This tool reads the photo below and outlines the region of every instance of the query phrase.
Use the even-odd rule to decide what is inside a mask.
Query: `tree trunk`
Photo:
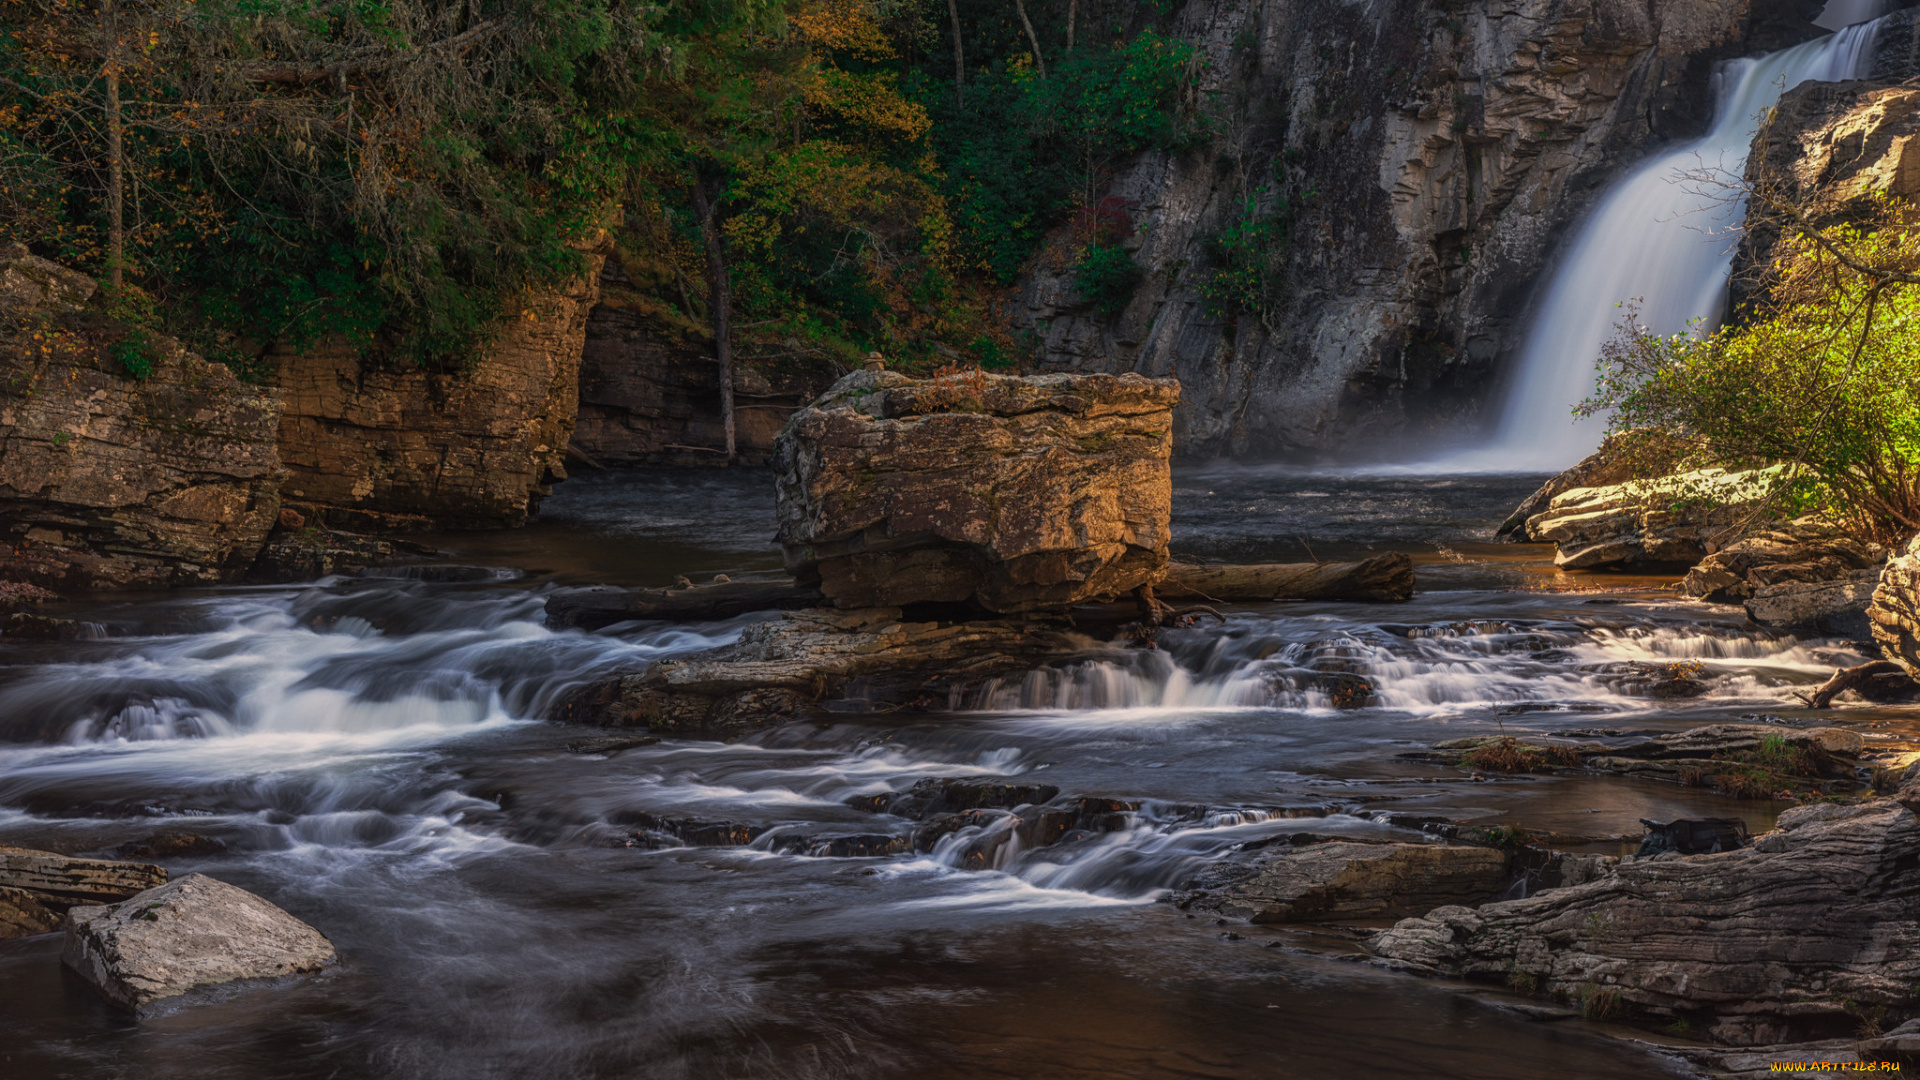
[[[736,433],[730,334],[730,285],[714,209],[701,180],[696,178],[692,189],[695,208],[699,216],[701,232],[706,249],[709,292],[709,310],[715,342],[726,458],[730,463],[736,455]]]
[[[1077,16],[1077,8],[1078,0],[1070,0],[1066,28],[1066,50],[1069,54],[1073,51],[1075,43],[1075,27]]]
[[[1015,0],[1015,6],[1021,22],[1029,39],[1038,72],[1043,81],[1047,76],[1046,69],[1036,34],[1026,12],[1023,0]]]
[[[957,0],[948,0],[948,4],[953,36],[954,66],[954,76],[956,99],[956,104],[963,104],[964,55],[961,34],[961,23],[957,7]]]
[[[109,219],[108,255],[110,291],[116,299],[122,289],[124,254],[124,152],[118,64],[119,46],[113,0],[103,0],[101,11],[102,30],[104,38],[108,172],[108,189],[107,196]]]

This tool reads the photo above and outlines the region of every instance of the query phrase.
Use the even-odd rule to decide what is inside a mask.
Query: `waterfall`
[[[1522,347],[1499,427],[1488,445],[1443,463],[1454,470],[1535,472],[1568,467],[1598,445],[1606,425],[1600,417],[1574,421],[1570,411],[1596,387],[1596,361],[1620,320],[1623,302],[1639,303],[1639,321],[1659,334],[1678,333],[1697,323],[1713,324],[1722,314],[1745,201],[1727,202],[1727,190],[1699,180],[1706,171],[1735,182],[1741,175],[1761,118],[1788,89],[1808,81],[1838,81],[1854,78],[1870,60],[1876,25],[1850,25],[1832,35],[1759,58],[1730,61],[1716,73],[1714,125],[1704,137],[1653,156],[1614,184],[1585,222],[1554,274]],[[1827,13],[1839,16],[1884,5],[1884,0],[1832,0]]]

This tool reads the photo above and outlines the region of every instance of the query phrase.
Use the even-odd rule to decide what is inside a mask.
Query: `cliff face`
[[[439,372],[382,362],[334,341],[300,352],[278,346],[271,355],[277,384],[286,392],[279,433],[280,455],[290,474],[284,489],[287,498],[332,507],[421,516],[450,529],[521,525],[555,479],[565,478],[564,455],[573,431],[581,355],[588,315],[597,299],[602,254],[590,254],[588,273],[563,289],[529,298],[521,314],[506,325],[490,354],[464,372]]]
[[[278,394],[241,383],[225,368],[192,354],[170,339],[152,335],[140,353],[152,368],[144,378],[131,378],[113,350],[129,329],[84,306],[94,290],[91,279],[30,255],[18,246],[0,255],[0,537],[0,577],[64,590],[209,584],[236,579],[245,572],[278,517],[280,471],[274,445],[279,416]]]
[[[1303,452],[1419,431],[1484,405],[1524,327],[1525,306],[1559,243],[1609,178],[1656,143],[1701,132],[1709,118],[1710,66],[1719,59],[1814,36],[1819,2],[1736,0],[1383,0],[1368,3],[1262,0],[1237,5],[1196,0],[1180,14],[1177,31],[1206,55],[1198,93],[1220,117],[1211,145],[1196,154],[1143,156],[1115,178],[1111,193],[1130,205],[1134,229],[1126,243],[1147,275],[1118,316],[1101,315],[1075,290],[1066,241],[1022,280],[1007,314],[1039,339],[1041,366],[1053,370],[1126,371],[1179,378],[1186,394],[1176,417],[1176,443],[1185,454]],[[1290,219],[1261,303],[1237,312],[1208,302],[1203,291],[1220,262],[1216,238],[1252,207],[1252,216]]]
[[[709,341],[687,339],[650,309],[651,301],[632,285],[617,255],[608,259],[600,282],[600,301],[586,321],[579,379],[579,406],[572,444],[577,456],[594,465],[674,464],[709,465],[724,463],[717,366]],[[831,370],[796,366],[785,369],[753,365],[748,358],[735,366],[737,462],[755,466],[770,461],[776,439],[789,416],[824,391],[837,377]]]

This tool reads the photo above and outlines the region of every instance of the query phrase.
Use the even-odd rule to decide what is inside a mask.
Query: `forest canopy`
[[[747,327],[800,353],[843,359],[873,347],[910,361],[960,354],[992,363],[1011,345],[986,303],[1064,225],[1087,247],[1133,227],[1107,190],[1125,158],[1147,148],[1177,149],[1200,128],[1186,90],[1197,68],[1192,48],[1166,34],[1163,12],[1141,3],[1083,7],[1078,0],[484,0],[441,5],[415,0],[11,0],[0,12],[0,230],[39,253],[97,275],[170,331],[243,369],[265,344],[337,335],[413,363],[469,363],[526,291],[566,280],[607,232],[668,325],[725,342]]]

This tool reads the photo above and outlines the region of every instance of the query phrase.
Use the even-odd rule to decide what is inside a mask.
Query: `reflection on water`
[[[1539,549],[1503,549],[1499,565],[1465,554],[1531,481],[1428,484],[1218,472],[1182,476],[1181,542],[1196,557],[1410,547],[1426,551],[1422,594],[1410,605],[1274,604],[1235,613],[1226,625],[1165,634],[1165,652],[1128,651],[1000,681],[944,715],[846,715],[786,725],[733,744],[673,739],[610,753],[567,752],[584,733],[536,720],[556,695],[589,678],[732,641],[747,620],[593,635],[544,629],[543,596],[560,580],[664,581],[683,571],[766,565],[764,473],[610,476],[560,489],[543,523],[503,536],[448,538],[468,561],[523,562],[531,573],[449,584],[391,575],[73,607],[105,628],[104,639],[53,647],[0,643],[0,841],[82,852],[178,830],[219,838],[227,853],[167,860],[261,892],[332,936],[347,962],[327,976],[132,1026],[58,972],[57,937],[0,943],[0,1051],[9,1078],[94,1077],[1246,1077],[1302,1076],[1647,1077],[1668,1066],[1577,1024],[1527,1025],[1463,989],[1297,952],[1298,933],[1240,927],[1244,941],[1150,901],[1229,848],[1298,830],[1405,837],[1381,812],[1406,811],[1594,837],[1637,832],[1637,818],[1736,813],[1763,829],[1774,808],[1667,785],[1595,777],[1471,779],[1458,770],[1396,757],[1440,739],[1500,731],[1617,739],[1750,714],[1791,715],[1789,693],[1849,656],[1843,644],[1765,634],[1661,593],[1584,596],[1500,587],[1540,581]],[[979,813],[922,842],[920,821],[848,805],[931,778],[992,776],[1059,788],[1053,807]],[[1706,693],[1682,703],[1648,697],[1646,665],[1698,658]],[[1034,841],[1033,814],[1079,815],[1056,844]],[[1336,708],[1339,680],[1363,680],[1371,699]],[[852,844],[895,851],[884,857],[808,857]],[[679,846],[701,828],[738,846]]]

